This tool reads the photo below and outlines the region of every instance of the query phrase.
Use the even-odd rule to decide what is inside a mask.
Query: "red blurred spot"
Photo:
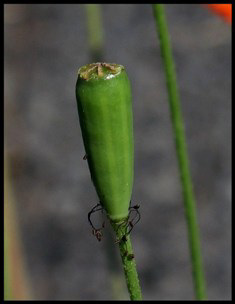
[[[226,21],[231,24],[232,22],[232,4],[205,4],[211,11],[220,16]]]

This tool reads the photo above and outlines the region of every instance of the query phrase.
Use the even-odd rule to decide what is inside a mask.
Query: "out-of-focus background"
[[[23,270],[28,292],[33,299],[52,300],[93,300],[128,299],[117,248],[107,226],[103,241],[99,243],[92,235],[87,219],[87,214],[98,201],[89,173],[87,163],[83,160],[84,150],[78,118],[75,95],[75,86],[78,68],[92,61],[88,43],[87,12],[84,5],[4,5],[4,43],[5,87],[4,114],[5,150],[9,175],[5,181],[11,194],[10,199],[14,204],[16,219],[11,222],[16,228],[23,257],[16,254],[13,272],[15,279],[19,273],[19,264]],[[125,65],[132,85],[133,99],[135,150],[135,176],[132,201],[141,205],[141,220],[131,233],[144,300],[177,300],[194,299],[187,236],[178,170],[168,105],[165,78],[151,5],[101,5],[104,40],[104,61]],[[186,132],[200,228],[202,250],[208,289],[208,298],[218,300],[231,299],[231,26],[199,5],[178,5],[166,5],[166,10],[177,72]],[[18,280],[18,290],[23,286],[23,280]],[[9,234],[6,240],[16,237],[16,233]]]

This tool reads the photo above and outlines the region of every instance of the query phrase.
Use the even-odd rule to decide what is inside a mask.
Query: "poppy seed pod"
[[[132,111],[130,83],[124,67],[116,64],[98,63],[85,65],[78,70],[78,77],[76,85],[76,95],[80,125],[91,177],[101,204],[104,208],[109,218],[113,221],[118,221],[127,217],[132,192],[133,182],[133,155],[134,151],[133,136],[133,128]]]

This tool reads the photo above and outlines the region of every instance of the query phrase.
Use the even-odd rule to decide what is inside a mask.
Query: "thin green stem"
[[[109,274],[109,282],[111,291],[111,295],[113,300],[127,300],[128,298],[128,293],[126,289],[126,283],[123,277],[122,269],[120,267],[120,263],[118,253],[114,245],[114,242],[113,229],[110,225],[106,225],[106,237],[104,238],[104,242],[106,258]]]
[[[10,166],[9,162],[8,157],[5,150],[4,159],[4,300],[32,300],[32,292],[28,275],[27,266],[25,262],[24,253],[21,240],[20,229],[18,221],[17,212],[15,204],[15,197],[12,188],[11,178],[10,171]]]
[[[10,281],[9,258],[10,253],[9,252],[9,247],[7,237],[6,227],[5,227],[4,228],[4,300],[10,300],[11,298],[12,293]],[[4,222],[7,220],[4,217]],[[4,223],[5,226],[7,225]]]
[[[119,242],[119,246],[122,263],[126,280],[128,290],[130,295],[130,299],[133,300],[142,300],[141,288],[140,287],[136,265],[132,247],[130,237],[129,235],[125,236],[126,232],[125,225],[120,225],[120,222],[118,223],[111,221],[111,224],[116,234],[117,239]]]
[[[88,42],[90,50],[92,61],[96,62],[100,61],[103,56],[103,34],[102,21],[101,8],[99,4],[86,4],[87,25],[88,35]]]
[[[165,69],[166,77],[169,99],[169,103],[174,134],[178,161],[183,192],[185,214],[187,223],[189,244],[191,255],[193,279],[194,279],[195,295],[198,300],[202,300],[206,299],[206,291],[204,274],[201,255],[198,223],[197,225],[196,207],[192,184],[190,173],[184,129],[182,114],[181,115],[180,100],[177,85],[176,76],[168,31],[167,27],[167,23],[164,10],[164,5],[160,4],[154,4],[153,8],[160,44],[161,52],[163,59]]]

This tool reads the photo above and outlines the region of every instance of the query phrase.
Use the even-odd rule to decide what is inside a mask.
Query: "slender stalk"
[[[120,266],[120,262],[119,258],[118,253],[115,246],[114,245],[114,240],[113,229],[110,225],[106,225],[104,243],[106,258],[108,270],[109,271],[108,280],[110,287],[111,292],[110,293],[112,297],[113,300],[127,300],[129,299],[129,295],[126,288],[126,284],[125,280],[123,276],[122,270]]]
[[[9,252],[9,245],[7,241],[6,225],[4,222],[4,300],[8,300],[11,299],[12,291],[10,280],[10,275],[9,264],[10,266],[9,257],[10,253]]]
[[[111,221],[111,224],[116,234],[117,240],[119,240],[119,247],[122,263],[125,276],[128,290],[130,295],[130,299],[133,300],[142,300],[141,288],[140,287],[136,265],[131,242],[130,237],[129,235],[125,236],[125,227],[120,225],[120,223]]]
[[[199,235],[199,230],[197,222],[196,209],[195,201],[190,173],[184,129],[182,114],[181,115],[180,100],[177,85],[176,76],[168,31],[167,27],[167,23],[164,11],[164,6],[161,4],[154,4],[153,8],[160,44],[161,52],[163,59],[165,69],[168,92],[170,110],[175,140],[176,149],[179,167],[183,193],[185,214],[187,223],[189,244],[191,255],[193,279],[194,281],[195,295],[198,300],[206,299],[206,289],[201,255]]]
[[[99,4],[86,4],[87,25],[88,35],[88,42],[92,61],[96,62],[100,61],[103,56],[103,34],[102,21],[101,8]]]
[[[20,229],[17,216],[17,212],[15,204],[15,198],[12,189],[12,185],[10,180],[9,163],[6,154],[4,154],[4,300],[31,300],[33,297],[24,256],[20,233]]]

